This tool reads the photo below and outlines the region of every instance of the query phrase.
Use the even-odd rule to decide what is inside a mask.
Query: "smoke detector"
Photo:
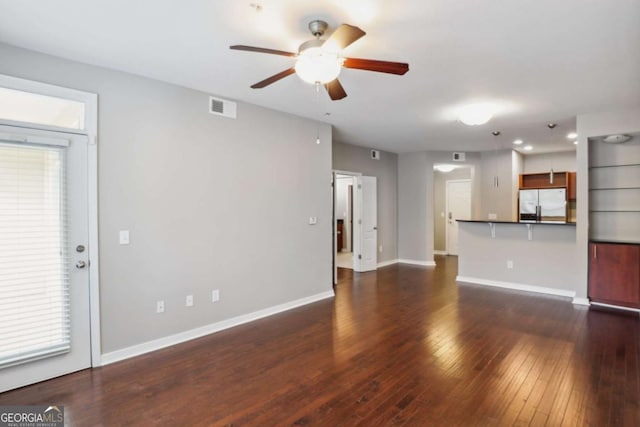
[[[610,144],[617,144],[626,142],[630,140],[631,136],[624,134],[616,134],[612,135],[606,136],[602,138],[602,142]]]

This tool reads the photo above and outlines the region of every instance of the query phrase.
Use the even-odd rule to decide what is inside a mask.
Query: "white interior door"
[[[354,226],[354,270],[359,272],[376,270],[377,265],[377,192],[376,177],[361,176],[354,178],[355,184],[354,189],[355,193],[354,200],[354,220],[356,223]]]
[[[451,180],[446,182],[447,218],[446,236],[447,240],[447,253],[451,255],[458,255],[458,224],[456,220],[467,220],[471,218],[471,180]]]
[[[38,131],[27,131],[16,128],[7,133],[4,126],[0,131],[0,392],[87,368],[91,363],[89,284],[87,173],[87,136]]]

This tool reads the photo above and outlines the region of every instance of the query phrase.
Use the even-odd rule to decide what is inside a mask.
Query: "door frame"
[[[449,188],[448,184],[458,182],[468,182],[470,185],[470,191],[473,190],[471,178],[466,178],[464,179],[457,179],[445,180],[445,233],[445,251],[448,256],[450,254],[449,249],[449,225],[448,221],[449,205],[448,207],[449,199]],[[472,197],[470,197],[469,202],[469,211],[472,212]]]
[[[332,252],[333,281],[334,286],[337,284],[337,264],[336,260],[337,246],[337,231],[336,200],[337,196],[336,185],[337,187],[336,178],[337,175],[347,175],[353,177],[362,176],[362,173],[358,172],[348,171],[333,169],[332,172],[332,224],[332,232],[333,239]],[[356,227],[352,227],[353,232],[352,235],[352,239],[355,239]],[[352,253],[353,251],[353,247],[351,247]],[[358,238],[359,236],[359,230],[358,232]]]
[[[87,153],[87,186],[88,216],[88,240],[87,244],[90,256],[89,265],[89,292],[91,365],[93,367],[101,366],[100,304],[99,295],[99,255],[98,232],[98,151],[97,147],[98,137],[98,94],[0,74],[0,86],[10,89],[44,95],[81,102],[85,105],[85,128],[80,130],[57,127],[26,122],[20,122],[0,119],[0,124],[23,129],[26,133],[30,130],[59,132],[63,134],[75,134],[86,135],[88,140]]]

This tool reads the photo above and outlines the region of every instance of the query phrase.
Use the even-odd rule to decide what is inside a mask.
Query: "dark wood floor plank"
[[[364,274],[340,269],[335,299],[325,300],[179,345],[105,367],[81,372],[0,394],[0,404],[64,404],[68,426],[228,425],[239,426],[328,426],[523,425],[575,426],[640,425],[640,323],[638,316],[573,306],[568,299],[456,283],[457,263],[456,257],[438,257],[436,269],[397,264]]]

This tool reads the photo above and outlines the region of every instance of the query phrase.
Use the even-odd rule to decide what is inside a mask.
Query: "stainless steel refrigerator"
[[[520,190],[519,195],[519,222],[567,222],[567,190],[564,188],[555,188],[553,189],[540,189]]]

